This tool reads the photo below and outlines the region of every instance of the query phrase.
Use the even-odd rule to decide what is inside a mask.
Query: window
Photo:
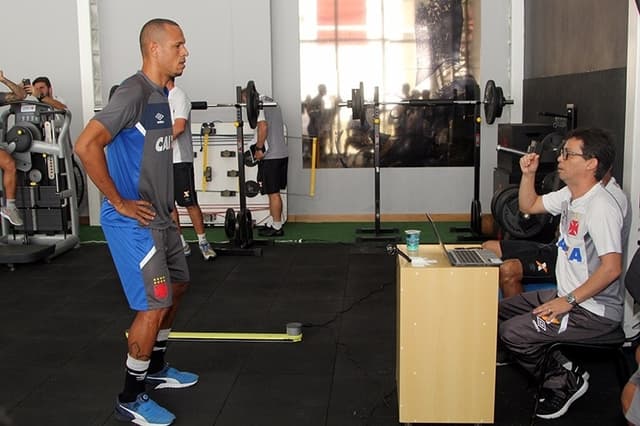
[[[310,166],[311,138],[316,136],[318,143],[317,167],[373,167],[373,108],[367,108],[368,119],[364,125],[351,118],[352,109],[338,105],[352,99],[352,89],[363,83],[365,100],[371,103],[377,86],[380,102],[392,102],[432,99],[478,99],[480,91],[472,72],[473,44],[473,0],[299,0],[300,22],[301,91],[303,122],[303,154],[305,167]],[[473,155],[475,111],[473,106],[411,106],[404,105],[383,105],[380,109],[381,166],[427,166],[472,165]]]

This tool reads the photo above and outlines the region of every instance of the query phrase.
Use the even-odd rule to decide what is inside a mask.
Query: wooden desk
[[[397,282],[397,357],[396,374],[399,403],[399,419],[401,423],[493,423],[494,413],[496,347],[497,330],[498,267],[451,267],[446,256],[438,245],[421,245],[418,255],[438,262],[424,267],[415,267],[398,255]],[[406,252],[406,246],[397,247]]]

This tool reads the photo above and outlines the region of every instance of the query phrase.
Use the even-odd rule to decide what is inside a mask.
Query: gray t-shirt
[[[266,141],[268,148],[264,158],[266,160],[275,159],[288,158],[288,146],[284,134],[284,126],[282,112],[280,106],[266,106],[259,111],[258,121],[266,121],[268,124],[268,131]],[[273,102],[273,99],[266,96],[260,96],[260,100],[264,102]],[[257,134],[254,134],[254,143],[257,136]]]
[[[153,228],[164,229],[172,225],[171,213],[174,203],[173,189],[172,132],[171,110],[168,103],[166,89],[157,85],[147,78],[142,72],[138,72],[123,82],[103,110],[97,113],[94,118],[105,126],[112,136],[112,141],[106,148],[107,164],[109,173],[122,197],[131,200],[145,200],[152,203],[156,215],[149,226]],[[119,214],[108,201],[104,199],[101,212],[101,223],[105,225],[120,226],[139,226],[136,220]]]

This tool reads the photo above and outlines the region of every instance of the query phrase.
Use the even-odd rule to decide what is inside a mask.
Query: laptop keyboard
[[[483,259],[476,251],[468,250],[450,250],[450,253],[457,259],[459,263],[470,264],[480,264],[485,263]]]

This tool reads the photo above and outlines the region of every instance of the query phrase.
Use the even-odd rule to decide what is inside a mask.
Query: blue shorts
[[[126,297],[131,308],[137,311],[144,311],[169,307],[172,305],[172,283],[188,283],[189,279],[188,267],[183,250],[179,232],[175,226],[165,229],[156,229],[141,227],[119,227],[104,225],[102,227]]]

